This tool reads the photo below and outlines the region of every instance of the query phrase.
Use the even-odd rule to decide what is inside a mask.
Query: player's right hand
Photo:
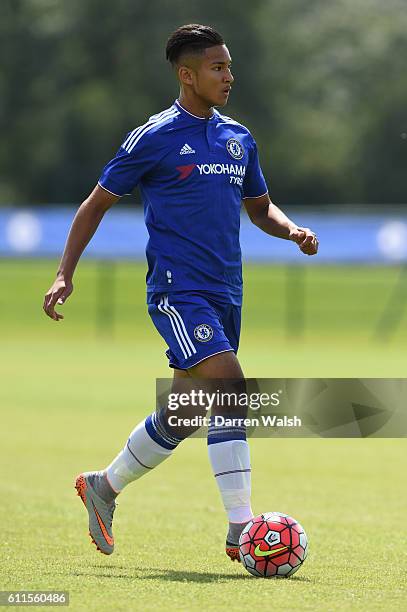
[[[43,308],[44,312],[51,318],[56,321],[65,318],[62,314],[55,312],[55,304],[63,304],[73,291],[73,285],[71,280],[66,279],[62,276],[58,276],[51,287],[46,294],[44,299]]]

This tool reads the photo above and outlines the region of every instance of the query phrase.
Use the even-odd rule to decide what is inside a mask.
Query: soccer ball
[[[293,518],[288,515],[277,512],[268,512],[251,519],[242,532],[239,541],[239,550],[241,562],[250,574],[259,577],[288,577],[294,574],[301,566],[307,555],[308,543],[306,533],[300,524]]]

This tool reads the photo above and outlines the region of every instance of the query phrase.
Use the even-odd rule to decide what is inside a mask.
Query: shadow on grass
[[[148,567],[139,567],[121,566],[110,564],[108,565],[98,565],[88,566],[88,570],[78,570],[70,573],[87,577],[108,578],[118,578],[130,580],[156,580],[172,582],[215,583],[238,581],[254,580],[255,578],[247,573],[241,574],[223,573],[201,572],[182,570],[177,570]],[[288,579],[291,582],[296,582],[303,583],[312,582],[309,578],[301,576],[294,576]],[[117,570],[126,570],[128,574],[116,573]],[[91,568],[100,571],[91,571]],[[278,579],[279,582],[285,579]]]

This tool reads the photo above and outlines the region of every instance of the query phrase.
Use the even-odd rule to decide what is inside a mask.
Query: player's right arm
[[[127,134],[115,157],[105,166],[96,187],[86,200],[82,203],[77,212],[70,230],[55,281],[45,296],[43,308],[46,314],[56,322],[64,317],[59,313],[55,312],[55,307],[57,303],[63,304],[73,291],[72,278],[79,259],[86,246],[94,234],[100,222],[107,210],[125,194],[130,194],[144,175],[156,165],[158,148],[154,135],[155,128],[159,127],[179,114],[176,110],[171,108],[159,115],[152,118],[146,123]]]
[[[54,306],[58,303],[63,304],[72,292],[73,288],[72,280],[76,266],[85,248],[94,234],[107,210],[118,201],[119,197],[97,185],[89,196],[84,201],[79,208],[74,218],[59,266],[55,280],[45,296],[43,306],[45,313],[51,318],[56,321],[64,318],[62,314],[56,312]]]

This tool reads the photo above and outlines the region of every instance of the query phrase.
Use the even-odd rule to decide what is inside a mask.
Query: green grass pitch
[[[131,428],[154,408],[155,377],[168,376],[163,343],[150,322],[144,303],[144,265],[120,264],[109,282],[109,267],[87,261],[80,263],[73,296],[63,308],[66,320],[56,324],[41,312],[42,297],[54,274],[55,261],[0,261],[0,380],[1,529],[0,589],[53,589],[70,591],[71,610],[217,610],[225,607],[246,610],[406,610],[405,582],[406,448],[404,439],[293,439],[251,440],[254,512],[275,510],[291,514],[301,522],[309,536],[309,556],[300,571],[289,580],[262,580],[251,577],[240,565],[229,562],[223,551],[226,523],[221,501],[208,463],[205,439],[186,440],[170,460],[149,475],[128,487],[118,500],[115,522],[116,553],[109,558],[98,554],[87,536],[86,513],[72,486],[78,471],[103,468],[122,446]],[[400,270],[373,268],[310,267],[306,272],[303,294],[293,276],[289,287],[285,268],[249,265],[245,269],[246,289],[240,359],[248,377],[322,376],[327,377],[406,377],[406,316],[386,341],[374,340],[376,328]],[[303,305],[287,304],[287,296],[297,291]],[[114,318],[108,313],[114,303]]]

